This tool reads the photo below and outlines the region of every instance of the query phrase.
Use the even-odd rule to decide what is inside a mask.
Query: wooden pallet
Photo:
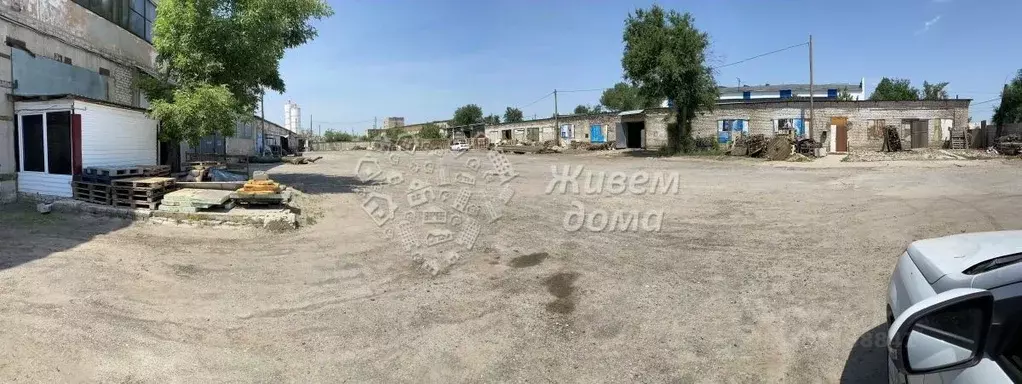
[[[173,191],[168,188],[153,189],[131,188],[125,188],[113,187],[113,194],[115,198],[128,199],[135,199],[142,200],[156,198],[161,198],[167,193]]]
[[[126,187],[142,189],[156,189],[169,187],[173,185],[175,180],[174,178],[166,177],[133,177],[135,178],[116,179],[111,181],[114,187]]]
[[[136,165],[136,167],[143,169],[142,176],[154,177],[162,177],[169,176],[171,168],[169,165]]]
[[[159,201],[145,201],[127,200],[115,198],[113,200],[113,205],[123,207],[129,207],[133,209],[140,208],[145,208],[153,210],[157,209],[160,203]]]
[[[97,176],[117,177],[134,176],[141,176],[143,172],[143,169],[138,167],[88,167],[83,170],[84,175]]]
[[[111,204],[111,188],[109,185],[97,183],[79,182],[73,182],[73,195],[74,199],[98,204],[109,205]]]

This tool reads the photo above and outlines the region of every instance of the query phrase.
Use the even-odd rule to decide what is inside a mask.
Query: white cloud
[[[917,31],[916,33],[917,35],[922,34],[926,32],[941,19],[941,15],[939,15],[930,20],[925,22],[923,28]]]

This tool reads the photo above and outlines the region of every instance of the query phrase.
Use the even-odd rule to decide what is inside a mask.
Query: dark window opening
[[[24,162],[23,165],[23,171],[30,172],[45,172],[44,155],[43,124],[43,115],[28,115],[22,117],[22,142]]]
[[[837,98],[838,96],[838,90],[836,89],[828,89],[827,93],[827,97],[830,98]]]
[[[64,57],[63,63],[70,65],[72,64],[72,59],[69,57]]]
[[[743,99],[749,100],[750,98],[751,100],[751,91],[744,91],[743,94]]]
[[[102,75],[106,76],[110,76],[110,70],[105,68],[99,68],[99,74]]]
[[[72,175],[72,150],[71,127],[71,116],[70,112],[51,112],[46,114],[46,132],[48,173],[55,174]]]
[[[116,24],[148,42],[152,42],[152,25],[156,18],[156,6],[151,0],[72,0],[77,4]]]
[[[784,99],[793,97],[792,96],[792,91],[790,90],[781,90],[779,93],[780,98]]]

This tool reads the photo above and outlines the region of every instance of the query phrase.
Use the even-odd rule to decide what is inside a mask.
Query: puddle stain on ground
[[[548,292],[556,298],[554,301],[546,304],[546,311],[559,314],[570,314],[575,310],[576,302],[576,288],[572,285],[579,275],[577,272],[562,272],[551,276],[544,280],[543,284],[546,286]]]
[[[523,268],[535,266],[541,263],[549,256],[547,252],[537,252],[539,253],[534,253],[517,257],[511,260],[509,265],[514,268]]]

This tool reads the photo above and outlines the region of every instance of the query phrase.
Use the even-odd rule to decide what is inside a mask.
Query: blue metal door
[[[590,132],[591,143],[606,143],[605,138],[602,129],[602,125],[591,125]]]

